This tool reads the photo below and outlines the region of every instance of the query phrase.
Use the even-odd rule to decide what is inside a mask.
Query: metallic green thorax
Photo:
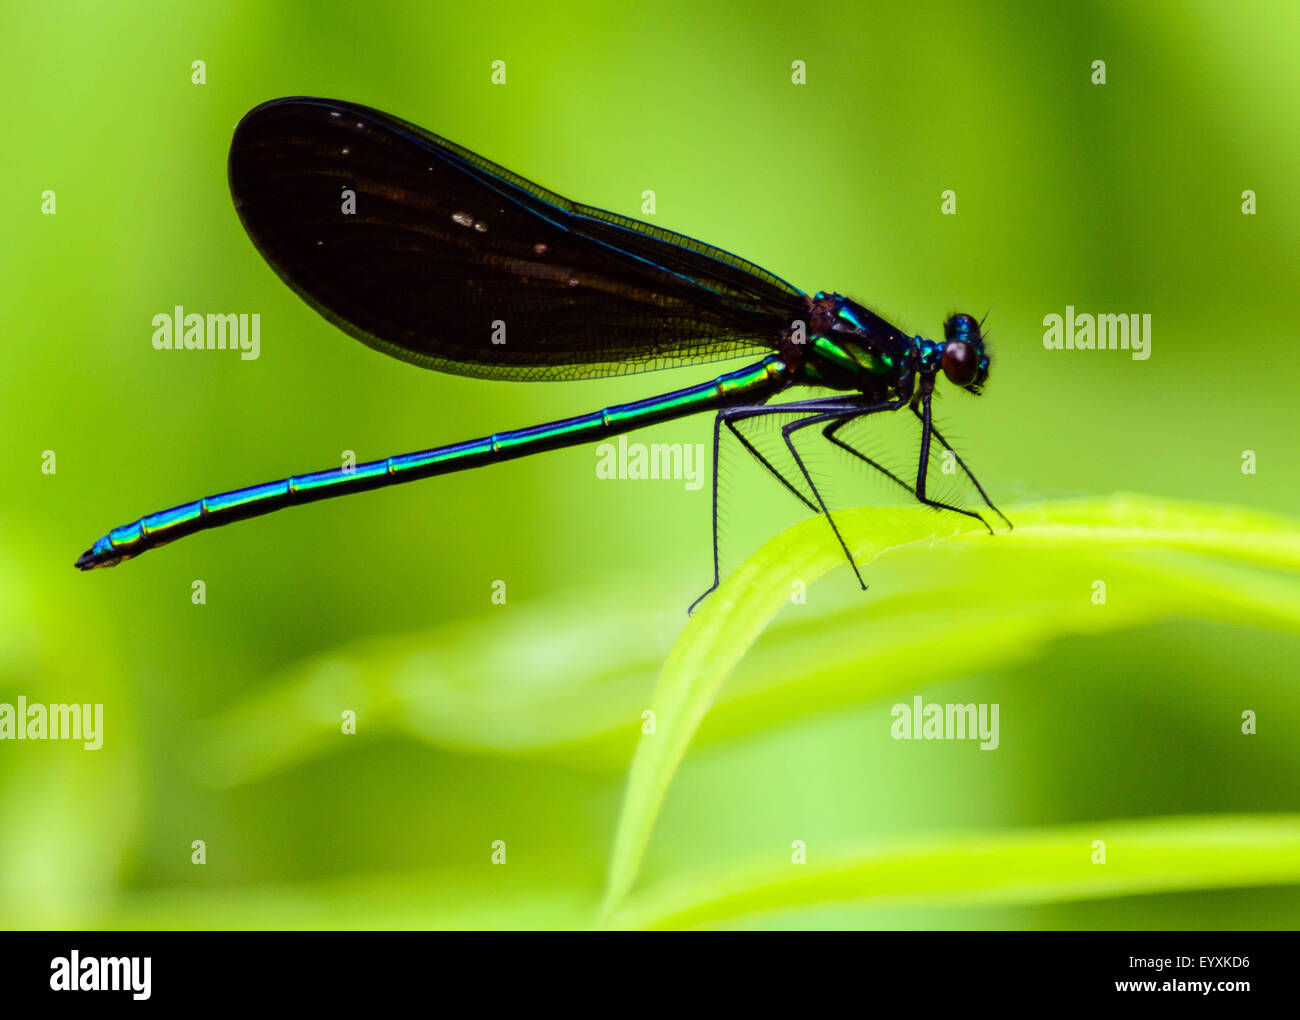
[[[846,344],[823,336],[814,336],[811,346],[818,355],[849,373],[865,372],[871,375],[882,376],[891,374],[895,368],[894,359],[889,355],[856,345],[852,352]],[[805,367],[808,374],[816,373],[819,379],[822,373],[817,373],[815,360],[810,360]]]

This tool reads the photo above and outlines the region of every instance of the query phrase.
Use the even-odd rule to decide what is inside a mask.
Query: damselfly
[[[382,112],[348,102],[296,97],[267,102],[248,113],[236,128],[229,157],[229,180],[237,211],[254,244],[284,282],[339,329],[386,354],[424,367],[468,376],[509,381],[570,380],[601,377],[749,356],[760,360],[703,383],[579,416],[353,466],[300,475],[188,502],[110,531],[75,562],[83,570],[110,566],[186,535],[291,506],[580,444],[703,411],[716,412],[713,434],[713,589],[718,585],[718,451],[724,428],[810,510],[826,516],[860,583],[862,576],[796,443],[795,435],[811,427],[927,504],[987,522],[973,510],[937,500],[926,492],[932,439],[948,451],[990,508],[1002,515],[932,422],[931,400],[938,375],[977,395],[990,371],[980,323],[965,313],[947,318],[940,341],[911,336],[852,300],[835,293],[807,294],[766,270],[717,248],[655,226],[569,201],[427,131]],[[920,453],[914,481],[906,480],[840,437],[843,426],[868,416],[902,409],[920,419]],[[747,436],[744,423],[774,414],[788,416],[780,435],[799,474],[791,482]],[[834,390],[834,395],[769,402],[794,387]]]

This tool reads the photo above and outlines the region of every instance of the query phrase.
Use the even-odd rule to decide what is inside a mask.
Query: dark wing
[[[236,208],[254,244],[285,283],[331,322],[368,345],[414,364],[463,375],[520,380],[591,378],[771,352],[780,330],[804,312],[803,293],[765,270],[717,248],[634,220],[573,203],[420,128],[373,109],[345,102],[300,97],[273,100],[250,111],[236,128],[229,157],[229,180]],[[345,189],[355,193],[355,214],[345,214]]]

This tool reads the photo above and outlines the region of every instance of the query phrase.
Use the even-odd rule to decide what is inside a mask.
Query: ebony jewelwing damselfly
[[[158,512],[107,533],[75,562],[83,570],[111,566],[186,535],[291,506],[589,442],[703,411],[714,411],[713,589],[718,585],[718,451],[723,426],[808,509],[825,514],[861,584],[862,577],[793,439],[799,431],[819,425],[825,438],[887,476],[924,504],[986,521],[975,511],[935,500],[926,493],[931,440],[947,449],[990,508],[1002,515],[931,421],[931,400],[938,375],[976,395],[987,379],[990,364],[978,321],[963,313],[946,319],[942,342],[909,335],[854,301],[835,293],[807,294],[769,272],[718,248],[655,226],[569,201],[436,135],[380,111],[341,101],[293,96],[268,102],[247,113],[235,130],[229,157],[229,181],[236,208],[251,240],[282,280],[319,313],[348,334],[393,357],[443,372],[508,381],[577,380],[753,356],[757,362],[700,384],[580,416],[345,468],[322,471],[230,491]],[[907,408],[920,419],[920,450],[915,482],[911,484],[837,435],[844,426],[863,417]],[[744,434],[742,422],[775,414],[791,416],[781,435],[812,499],[781,473]],[[835,395],[769,403],[774,396],[797,387],[830,389]]]

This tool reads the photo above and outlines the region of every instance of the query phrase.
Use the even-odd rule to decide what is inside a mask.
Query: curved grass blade
[[[971,834],[843,853],[819,863],[757,867],[663,883],[638,893],[608,922],[613,928],[672,929],[725,926],[756,914],[849,904],[1027,904],[1169,892],[1300,883],[1300,815],[1286,815],[1185,817],[1114,821],[992,834]],[[1093,863],[1093,841],[1105,841],[1106,863]]]
[[[943,545],[951,551],[996,546],[995,560],[1027,552],[1014,573],[985,574],[984,606],[1024,601],[1013,580],[1032,576],[1036,556],[1055,551],[1072,555],[1089,564],[1110,563],[1148,571],[1143,614],[1212,616],[1261,625],[1294,624],[1300,619],[1300,585],[1295,577],[1280,578],[1265,573],[1243,586],[1237,564],[1300,570],[1300,526],[1281,518],[1248,510],[1170,502],[1128,494],[1107,498],[1018,508],[1016,531],[996,538],[959,525],[942,537],[934,534],[935,518],[924,511],[860,509],[837,515],[842,532],[861,564],[901,550]],[[732,574],[687,626],[663,669],[652,704],[658,733],[641,738],[632,766],[610,862],[604,911],[616,910],[633,885],[656,818],[672,778],[700,724],[735,667],[785,602],[795,580],[811,583],[842,562],[840,550],[824,522],[810,518],[771,540]],[[873,609],[869,602],[861,611],[861,622],[870,625]],[[1115,626],[1115,619],[1100,615],[1094,628]]]

